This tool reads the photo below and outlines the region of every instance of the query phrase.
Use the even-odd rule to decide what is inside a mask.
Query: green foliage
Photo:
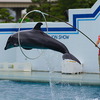
[[[46,13],[57,16],[59,15],[60,17],[60,13],[56,13],[54,12],[59,12],[59,7],[58,7],[56,2],[49,2],[46,0],[32,0],[33,4],[33,6],[32,4],[29,8],[28,6],[27,12],[28,12],[32,10],[39,10]],[[41,14],[39,13],[31,13],[31,15],[30,13],[28,17],[34,20],[35,21],[44,21],[44,20]],[[50,21],[55,21],[55,19],[47,16],[47,20]],[[36,4],[36,5],[35,6],[35,4]]]
[[[97,0],[59,0],[56,2],[49,2],[46,0],[32,0],[33,4],[33,6],[32,4],[29,8],[28,6],[27,12],[31,11],[32,10],[41,10],[43,12],[47,13],[51,15],[55,15],[54,16],[62,19],[66,21],[67,16],[64,15],[64,12],[69,9],[82,8],[91,8],[93,5]],[[44,21],[43,16],[42,18],[41,14],[37,13],[31,13],[28,17],[34,20],[35,21]],[[47,16],[47,21],[58,21],[53,18]]]
[[[77,0],[77,6],[80,8],[91,8],[93,5],[97,0]]]
[[[63,10],[67,9],[80,8],[91,8],[93,5],[97,0],[58,0],[59,5],[61,5],[61,7]]]
[[[1,22],[10,22],[15,18],[11,16],[10,15],[9,11],[5,8],[1,8],[3,9],[0,9],[0,18]]]

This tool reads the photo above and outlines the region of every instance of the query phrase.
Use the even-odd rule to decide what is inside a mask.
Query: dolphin
[[[64,44],[55,39],[51,37],[47,34],[42,31],[41,29],[41,25],[42,25],[44,24],[40,22],[36,24],[34,28],[30,30],[21,31],[19,32],[20,36],[19,34],[20,40],[20,44],[22,48],[27,50],[36,49],[34,48],[39,49],[49,49],[60,52],[61,53],[63,53],[63,57],[62,55],[63,60],[66,59],[70,59],[75,61],[79,63],[80,64],[81,64],[79,60],[74,56],[72,55]],[[4,49],[6,50],[12,48],[17,47],[19,46],[18,37],[18,33],[14,33],[16,34],[13,34],[9,37],[5,47]]]

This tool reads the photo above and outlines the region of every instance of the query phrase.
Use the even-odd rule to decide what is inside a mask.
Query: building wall
[[[92,42],[79,32],[70,26],[66,24],[63,22],[48,22],[48,26],[49,30],[48,35],[49,35],[65,44],[68,49],[69,49],[70,53],[71,53],[79,59],[83,65],[83,71],[86,72],[93,73],[97,73],[99,72],[98,57],[98,50]],[[0,62],[6,62],[4,61],[11,62],[30,62],[32,65],[32,69],[35,70],[39,70],[46,71],[50,69],[50,70],[61,71],[62,59],[62,54],[58,52],[50,50],[45,50],[43,51],[41,56],[36,59],[35,59],[41,50],[40,51],[36,50],[24,50],[25,54],[29,57],[35,58],[33,59],[35,60],[30,60],[25,58],[23,54],[21,52],[20,48],[16,48],[10,49],[6,51],[3,49],[6,43],[8,37],[15,32],[16,32],[19,26],[19,24],[15,23],[10,23],[6,24],[0,24],[0,28],[3,30],[0,30],[0,39],[1,43],[0,46],[0,50],[2,58],[1,57]],[[100,12],[99,14],[100,8],[100,1],[98,0],[91,9],[73,9],[69,10],[69,23],[75,26],[95,42],[97,41],[97,38],[100,33],[99,23],[100,21]],[[32,22],[28,23],[25,23],[21,25],[22,28],[26,30],[27,29],[29,29],[33,28],[36,23],[37,22]],[[46,27],[45,22],[42,27],[42,30],[47,33],[46,31]]]

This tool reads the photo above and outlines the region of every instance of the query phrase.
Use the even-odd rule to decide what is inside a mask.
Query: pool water
[[[14,81],[4,80],[0,80],[0,100],[100,100],[100,87],[98,86],[87,86],[83,85],[85,86],[77,85],[63,84],[55,83],[51,82],[50,86],[49,83],[42,83],[26,82]]]

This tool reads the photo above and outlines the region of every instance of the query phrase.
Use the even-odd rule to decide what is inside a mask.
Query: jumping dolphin
[[[51,37],[45,33],[41,30],[41,25],[44,25],[40,22],[36,24],[34,28],[30,30],[22,31],[19,32],[20,36],[20,43],[22,48],[28,50],[35,49],[33,48],[40,49],[49,49],[63,53],[63,57],[61,58],[66,59],[70,59],[75,61],[79,63],[80,64],[81,64],[79,60],[71,54],[65,45],[57,40]],[[18,37],[18,33],[14,33],[16,34],[11,35],[8,39],[7,43],[4,49],[6,50],[14,47],[18,47],[19,46]]]

